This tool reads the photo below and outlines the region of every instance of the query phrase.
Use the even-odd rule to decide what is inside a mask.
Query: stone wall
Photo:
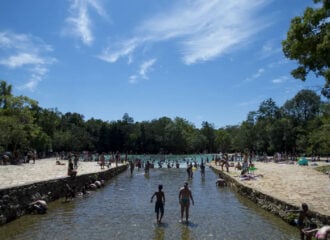
[[[295,206],[275,198],[260,192],[254,189],[244,185],[232,177],[221,171],[210,166],[216,174],[221,176],[222,178],[226,180],[227,184],[230,186],[241,195],[249,199],[260,207],[266,210],[279,217],[285,221],[290,224],[294,224],[293,222],[297,215],[286,211],[287,210],[297,209],[301,206]],[[315,223],[319,226],[326,225],[330,225],[330,217],[313,211],[309,211],[309,215],[314,223]]]
[[[27,213],[28,207],[30,203],[36,200],[42,199],[46,201],[46,202],[50,202],[58,199],[64,197],[65,192],[64,190],[65,180],[71,186],[75,186],[77,190],[81,189],[84,185],[91,177],[95,180],[100,179],[108,180],[122,172],[126,170],[128,165],[124,165],[101,172],[76,176],[75,178],[68,177],[45,181],[6,189],[0,189],[0,225],[7,223]]]

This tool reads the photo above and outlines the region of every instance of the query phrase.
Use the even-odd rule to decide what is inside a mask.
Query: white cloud
[[[274,44],[270,41],[268,41],[262,46],[261,51],[259,54],[261,59],[263,59],[279,54],[279,53],[282,54],[282,48],[280,47],[274,47]],[[275,45],[278,46],[278,44]]]
[[[188,65],[203,61],[207,61],[220,56],[230,51],[235,47],[247,44],[255,34],[269,25],[268,21],[260,16],[260,12],[265,4],[271,2],[267,0],[256,0],[252,1],[246,0],[238,0],[234,1],[230,0],[211,0],[207,1],[201,0],[195,0],[193,1],[176,1],[172,9],[158,14],[139,25],[136,32],[135,45],[128,50],[125,45],[120,49],[114,49],[110,47],[107,50],[107,55],[110,56],[111,62],[117,61],[119,57],[124,57],[136,50],[138,46],[150,42],[158,42],[170,40],[176,40],[180,49],[183,62]],[[128,40],[123,42],[130,42]]]
[[[157,59],[154,58],[143,62],[140,66],[138,73],[130,76],[129,79],[129,83],[130,83],[134,84],[138,82],[139,79],[148,79],[147,73],[151,71],[153,66],[157,60]]]
[[[127,56],[129,57],[128,63],[132,63],[131,62],[133,59],[131,53],[136,49],[139,44],[139,40],[137,39],[132,39],[119,43],[117,43],[117,50],[114,51],[110,48],[108,48],[104,49],[102,53],[97,56],[98,58],[107,62],[112,63],[116,62],[120,57]]]
[[[78,38],[86,45],[92,45],[94,38],[92,31],[92,21],[89,13],[90,9],[95,10],[98,15],[106,19],[108,18],[107,14],[103,8],[99,0],[71,0],[71,5],[69,11],[69,15],[66,19],[67,25],[66,29],[64,31],[65,34],[71,35]]]
[[[40,39],[31,35],[21,34],[17,34],[10,32],[0,32],[0,65],[16,71],[16,69],[22,70],[30,74],[28,81],[18,88],[25,89],[34,90],[37,86],[40,81],[45,77],[48,71],[49,66],[55,63],[56,59],[49,56],[48,55],[49,52],[54,51],[50,45],[46,44]]]
[[[147,79],[148,79],[147,75],[146,75],[148,71],[150,71],[152,67],[156,61],[156,59],[151,59],[147,61],[145,61],[145,62],[141,64],[139,73],[142,78]]]
[[[0,64],[12,68],[21,67],[25,65],[29,65],[44,64],[43,59],[38,56],[34,54],[28,53],[19,53],[16,55],[10,56],[6,59],[0,60]]]
[[[280,84],[285,82],[290,79],[288,78],[290,77],[285,76],[281,76],[281,77],[273,79],[271,82],[275,84]]]
[[[260,68],[259,70],[258,68],[258,71],[250,77],[247,78],[246,81],[252,81],[259,78],[264,72],[265,71],[264,68]]]
[[[129,83],[133,84],[137,83],[138,76],[136,75],[131,75],[129,78]]]

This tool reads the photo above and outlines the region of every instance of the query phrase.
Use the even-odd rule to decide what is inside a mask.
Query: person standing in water
[[[191,199],[193,206],[194,204],[194,202],[191,190],[188,187],[188,182],[185,182],[184,185],[185,186],[181,188],[179,192],[179,202],[181,206],[181,223],[183,220],[183,216],[185,211],[186,222],[188,222],[189,215],[190,199]]]
[[[151,200],[152,203],[154,197],[156,196],[155,210],[157,223],[160,224],[164,214],[165,195],[162,190],[163,186],[161,185],[159,185],[158,188],[158,192],[156,192],[152,195]]]

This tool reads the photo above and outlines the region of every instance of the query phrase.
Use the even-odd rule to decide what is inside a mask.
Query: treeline
[[[46,109],[39,107],[37,101],[24,96],[12,96],[12,86],[1,80],[0,85],[0,151],[10,151],[18,156],[31,149],[46,153],[65,151],[81,151],[112,152],[116,151],[140,154],[145,153],[155,154],[160,153],[171,153],[175,154],[192,153],[236,152],[253,151],[257,153],[272,154],[276,152],[285,152],[289,154],[324,155],[330,155],[330,102],[322,102],[320,96],[310,90],[302,90],[292,99],[287,101],[282,107],[278,107],[272,99],[268,99],[262,102],[257,110],[249,113],[246,120],[239,125],[231,126],[215,129],[214,125],[208,122],[203,122],[202,127],[198,128],[185,119],[179,117],[173,118],[163,117],[149,121],[136,122],[126,112],[121,120],[107,121],[96,119],[85,120],[83,114],[67,112],[63,114],[56,109]]]

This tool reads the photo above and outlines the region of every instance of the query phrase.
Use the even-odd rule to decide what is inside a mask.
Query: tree
[[[295,69],[290,73],[296,78],[305,81],[307,75],[310,71],[314,72],[316,76],[320,76],[324,77],[326,82],[322,91],[323,96],[330,98],[330,72],[329,68],[330,60],[330,24],[329,20],[330,0],[314,0],[314,4],[323,2],[321,8],[315,8],[307,7],[302,17],[298,16],[292,19],[290,27],[287,35],[287,39],[282,42],[283,51],[286,57],[292,60],[297,60],[299,65],[296,69]]]
[[[263,119],[269,120],[273,120],[279,117],[280,111],[279,113],[279,109],[276,104],[271,97],[261,103],[259,107],[259,109],[257,113],[258,115],[258,120]]]
[[[318,115],[320,110],[321,102],[320,96],[319,96],[314,92],[310,90],[301,90],[301,91],[297,93],[295,97],[291,100],[286,101],[282,109],[284,113],[298,121],[302,123],[303,123],[314,118]]]
[[[0,107],[6,109],[8,106],[8,102],[7,98],[12,96],[12,85],[7,85],[7,84],[5,81],[1,81],[0,84]]]
[[[202,127],[200,131],[201,131],[202,135],[204,135],[207,140],[207,142],[204,150],[207,150],[208,154],[209,153],[215,152],[215,139],[216,139],[214,126],[206,121],[205,120],[202,124]]]

